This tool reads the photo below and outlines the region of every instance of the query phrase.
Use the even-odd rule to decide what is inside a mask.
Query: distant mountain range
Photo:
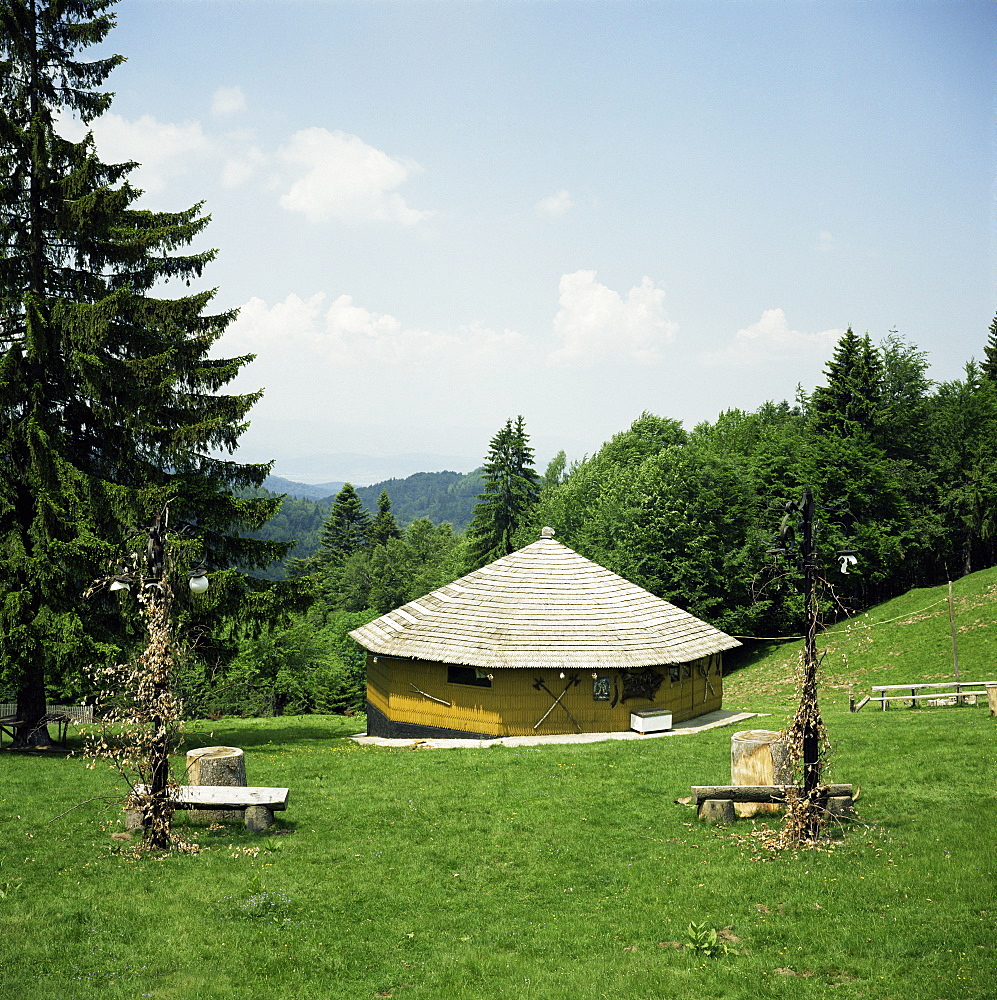
[[[457,531],[462,531],[471,520],[478,496],[485,488],[480,470],[465,475],[454,471],[430,472],[418,472],[403,479],[393,478],[367,486],[355,486],[357,494],[371,513],[375,513],[381,492],[386,491],[391,501],[393,514],[399,525],[404,526],[419,518],[427,517],[436,524],[450,522]],[[333,499],[343,486],[344,482],[330,482],[318,484],[302,484],[282,477],[268,476],[262,487],[273,493],[285,494],[296,499],[314,502],[321,509],[323,519],[332,507]]]
[[[418,472],[403,479],[390,479],[367,486],[356,487],[357,494],[371,514],[375,513],[382,490],[388,492],[392,513],[400,527],[405,527],[418,518],[427,518],[435,524],[450,523],[457,532],[462,532],[470,522],[479,496],[485,488],[480,469],[465,475],[454,471]],[[319,549],[321,529],[331,510],[335,495],[345,485],[341,482],[304,484],[271,475],[264,482],[263,489],[271,493],[287,495],[278,513],[252,536],[257,538],[297,542],[288,558],[305,558]],[[277,564],[256,574],[265,579],[284,579],[284,565]]]
[[[280,475],[273,477],[299,484],[335,487],[329,491],[334,494],[345,481],[357,486],[367,486],[395,479],[403,479],[420,472],[449,470],[461,473],[471,473],[480,463],[480,459],[434,453],[408,453],[390,456],[377,456],[355,453],[336,453],[307,456],[293,459],[278,459],[273,470]]]
[[[317,484],[306,484],[271,475],[264,480],[263,488],[274,493],[285,494],[299,499],[320,500],[335,496],[346,482],[332,482]]]
[[[435,524],[450,523],[456,531],[462,532],[470,522],[479,496],[485,488],[480,469],[467,474],[450,471],[434,472],[418,472],[403,479],[389,479],[372,485],[356,487],[357,494],[371,514],[376,512],[381,491],[386,491],[391,501],[391,511],[400,527],[405,527],[416,519],[427,518]],[[319,548],[322,523],[327,519],[336,495],[344,484],[340,482],[305,484],[270,475],[264,482],[263,489],[271,493],[287,495],[279,512],[258,531],[251,533],[258,538],[297,542],[290,558],[305,558]],[[283,566],[277,565],[258,575],[271,579],[281,579],[284,575]]]

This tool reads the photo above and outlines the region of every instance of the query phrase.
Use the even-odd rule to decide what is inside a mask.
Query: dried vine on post
[[[164,508],[147,530],[150,537],[143,568],[136,554],[122,572],[95,582],[86,592],[87,597],[111,587],[128,590],[134,581],[139,585],[138,597],[146,630],[146,648],[135,662],[96,669],[101,702],[106,705],[100,728],[89,735],[84,753],[93,760],[107,760],[131,785],[126,808],[140,813],[147,842],[151,848],[168,849],[172,843],[172,823],[170,757],[177,751],[182,727],[182,705],[172,686],[176,650],[171,621],[170,555],[167,549],[168,508]]]
[[[787,801],[782,839],[789,842],[814,842],[819,838],[824,809],[822,798],[822,770],[827,754],[827,735],[820,712],[817,690],[817,674],[820,661],[816,647],[816,637],[818,626],[818,604],[816,595],[817,569],[813,534],[814,504],[811,489],[806,487],[801,500],[786,505],[786,515],[780,533],[780,541],[788,545],[793,533],[788,522],[794,514],[799,516],[797,544],[799,559],[798,566],[803,575],[805,638],[798,674],[800,700],[793,721],[784,732],[783,737],[795,775],[802,778],[802,791]],[[853,550],[841,550],[853,566],[855,562]],[[778,554],[785,554],[787,549],[770,550]]]

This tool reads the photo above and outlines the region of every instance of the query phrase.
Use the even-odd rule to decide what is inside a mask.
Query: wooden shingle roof
[[[350,633],[353,638],[373,654],[487,668],[624,669],[686,662],[741,645],[735,639],[582,556],[553,539],[553,531],[544,528],[544,538],[495,561]]]

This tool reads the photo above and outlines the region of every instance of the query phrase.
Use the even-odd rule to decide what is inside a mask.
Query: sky
[[[424,465],[468,471],[484,458],[491,438],[509,418],[523,415],[541,470],[558,450],[580,460],[647,411],[693,426],[733,407],[748,410],[813,389],[847,326],[878,341],[894,330],[926,352],[936,381],[958,379],[970,357],[981,357],[997,307],[995,172],[997,145],[997,4],[976,1],[676,2],[288,0],[122,0],[104,50],[127,56],[106,85],[117,94],[110,111],[91,126],[103,160],[137,160],[144,207],[177,211],[201,200],[213,220],[196,247],[218,249],[206,277],[218,308],[241,310],[213,351],[218,356],[257,355],[229,388],[240,393],[265,388],[236,457],[250,461],[275,460],[274,473],[307,482],[342,480],[343,452],[382,457],[379,477],[406,472],[402,455],[420,453]]]

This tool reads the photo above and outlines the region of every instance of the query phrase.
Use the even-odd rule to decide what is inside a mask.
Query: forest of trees
[[[484,483],[473,519],[464,534],[425,518],[399,528],[385,489],[372,516],[349,483],[337,496],[320,530],[316,553],[292,566],[292,573],[314,585],[311,608],[299,620],[308,635],[326,634],[341,658],[350,647],[344,624],[368,620],[534,540],[550,525],[564,544],[732,634],[743,636],[795,635],[803,615],[797,575],[771,559],[786,504],[811,486],[817,505],[816,532],[820,563],[832,589],[824,590],[823,612],[827,621],[913,587],[931,585],[995,563],[997,554],[997,318],[983,347],[983,363],[967,362],[963,379],[932,384],[925,353],[893,331],[878,343],[849,330],[838,343],[821,384],[808,393],[798,388],[793,401],[766,402],[753,412],[730,410],[688,431],[673,419],[645,413],[592,456],[567,467],[563,452],[538,476],[522,416],[499,429],[483,462]],[[355,649],[351,675],[343,680],[340,702],[361,707],[362,659]],[[835,553],[840,548],[855,549],[859,564],[841,575]],[[309,668],[302,668],[288,645],[283,677],[307,677]],[[293,705],[308,707],[301,691]]]
[[[799,627],[799,597],[788,581],[775,581],[766,565],[782,512],[778,502],[797,498],[805,485],[814,489],[823,564],[833,570],[835,548],[845,546],[859,550],[858,570],[835,579],[835,593],[845,607],[858,608],[912,587],[936,583],[995,563],[997,515],[997,319],[981,365],[970,361],[961,380],[933,386],[924,353],[893,332],[878,344],[847,331],[825,371],[825,383],[808,394],[800,390],[794,402],[766,403],[753,413],[730,410],[686,433],[675,421],[646,414],[554,484],[547,484],[517,542],[532,540],[543,523],[555,527],[561,540],[585,555],[733,634],[780,635]]]
[[[248,358],[214,359],[209,351],[233,316],[210,312],[211,292],[164,294],[163,286],[200,277],[214,254],[183,252],[208,223],[199,205],[174,213],[141,211],[128,178],[135,165],[102,163],[90,135],[73,144],[57,134],[59,114],[75,114],[87,123],[107,109],[112,96],[98,89],[121,57],[81,62],[75,52],[103,41],[114,21],[102,0],[0,2],[0,463],[0,701],[16,701],[21,739],[44,739],[44,704],[93,697],[88,665],[135,656],[143,640],[134,607],[108,591],[83,607],[83,592],[135,544],[135,530],[165,506],[189,528],[189,540],[177,544],[177,560],[205,560],[213,573],[208,595],[175,606],[180,646],[176,684],[191,716],[358,710],[364,698],[364,658],[349,630],[538,538],[544,525],[578,552],[735,635],[774,636],[798,632],[801,600],[793,574],[772,567],[769,555],[787,502],[810,486],[816,501],[819,556],[835,586],[824,601],[827,617],[852,611],[914,586],[930,586],[997,561],[997,317],[961,379],[933,384],[925,352],[893,331],[878,342],[848,330],[837,345],[821,385],[751,411],[729,410],[689,431],[671,418],[646,412],[591,456],[567,466],[563,451],[539,475],[523,417],[508,420],[492,439],[478,474],[427,473],[360,491],[348,483],[328,502],[284,499],[260,489],[269,468],[216,456],[233,453],[256,396],[223,394]],[[837,547],[856,549],[859,564],[846,576],[834,574]]]
[[[464,474],[448,471],[413,474],[403,479],[391,479],[367,487],[356,487],[356,493],[367,510],[372,513],[377,511],[380,494],[386,491],[390,497],[393,515],[399,525],[405,526],[419,519],[427,519],[436,524],[449,523],[455,531],[463,531],[473,518],[478,495],[485,486],[481,471]],[[247,495],[277,498],[282,497],[280,508],[273,517],[252,534],[253,538],[282,541],[294,540],[288,559],[303,559],[315,553],[321,545],[321,529],[334,504],[334,496],[312,499],[282,494],[265,488],[247,491]],[[283,562],[253,572],[261,579],[280,580],[287,578]]]

